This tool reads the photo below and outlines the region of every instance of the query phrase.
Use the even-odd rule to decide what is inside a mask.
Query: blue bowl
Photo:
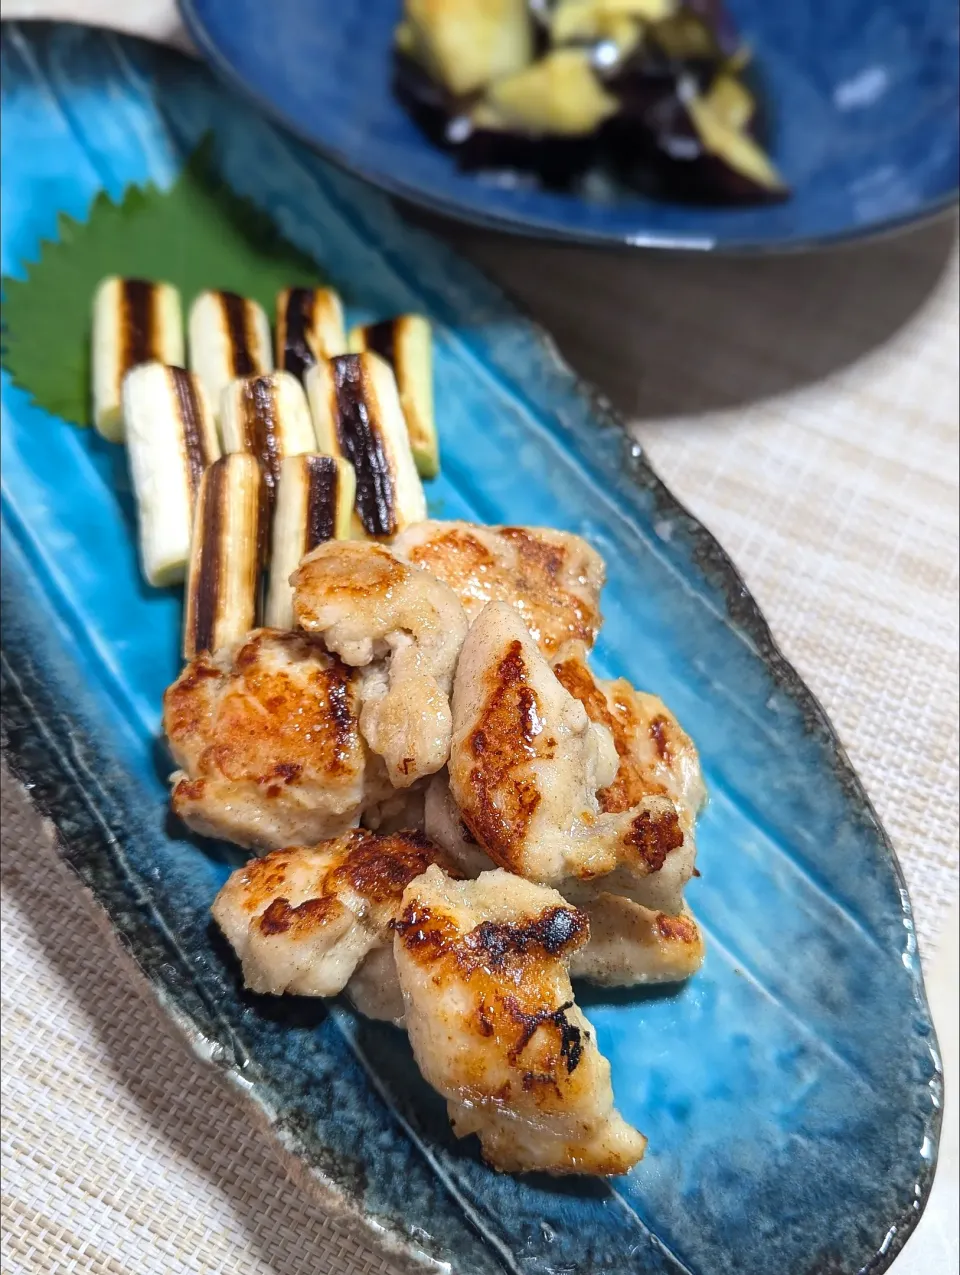
[[[772,153],[794,194],[784,205],[730,209],[687,206],[625,194],[615,203],[591,203],[576,195],[524,189],[458,171],[454,160],[427,141],[393,98],[390,85],[392,33],[400,11],[400,0],[367,0],[361,5],[321,0],[180,0],[183,17],[198,47],[216,69],[255,98],[272,115],[338,163],[392,193],[440,213],[506,231],[584,243],[692,250],[787,251],[888,232],[941,212],[957,200],[960,20],[956,0],[818,0],[772,4],[757,0],[731,0],[732,13],[770,88],[773,118]]]

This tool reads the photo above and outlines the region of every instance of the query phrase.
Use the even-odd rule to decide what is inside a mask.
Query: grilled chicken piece
[[[354,829],[340,837],[314,845],[280,849],[235,871],[217,894],[211,913],[240,959],[246,986],[259,993],[333,996],[340,992],[369,953],[388,939],[390,923],[397,917],[405,887],[435,862],[450,866],[444,854],[419,833],[399,833],[385,838],[365,830]]]
[[[574,954],[570,968],[571,976],[607,986],[636,986],[684,981],[698,971],[705,957],[703,940],[695,919],[685,906],[677,917],[653,911],[620,896],[604,893],[596,899],[581,905],[589,920],[590,938],[589,943]]]
[[[580,536],[551,529],[516,527],[486,527],[464,522],[424,521],[408,528],[393,541],[397,552],[452,587],[472,622],[486,603],[496,601],[508,602],[516,608],[540,649],[551,660],[558,658],[566,643],[574,642],[592,646],[601,622],[599,599],[605,576],[604,560]]]
[[[637,691],[625,680],[602,681],[595,678],[580,654],[571,653],[554,666],[554,672],[564,687],[583,704],[591,721],[609,728],[620,760],[614,782],[597,794],[601,809],[607,812],[621,812],[632,808],[648,794],[667,795],[675,804],[685,831],[691,832],[706,795],[696,747],[659,697]]]
[[[527,632],[517,612],[505,603],[490,603],[476,618],[463,644],[453,690],[453,732],[449,765],[450,789],[467,829],[498,866],[576,898],[593,897],[601,891],[624,895],[648,907],[675,915],[681,910],[683,888],[693,871],[695,850],[692,838],[686,835],[673,802],[663,795],[644,796],[631,808],[617,813],[602,812],[596,794],[614,781],[618,760],[609,729],[590,721],[584,706],[565,690]]]
[[[484,872],[495,868],[496,864],[479,844],[464,821],[450,790],[448,773],[445,769],[431,778],[425,790],[423,813],[423,825],[426,835],[444,848],[462,870],[465,876],[473,878]]]
[[[195,657],[164,696],[164,728],[179,772],[175,774],[172,801],[175,812],[194,830],[207,836],[221,837],[258,851],[337,835],[356,823],[364,806],[384,798],[391,789],[380,763],[368,757],[359,730],[359,674],[325,650],[318,637],[260,628],[232,647]]]
[[[363,826],[383,834],[404,830],[424,830],[425,787],[422,782],[409,789],[394,790],[380,802],[365,809],[362,819]]]
[[[373,948],[346,984],[345,992],[355,1009],[366,1017],[376,1020],[389,1022],[398,1027],[405,1026],[405,1009],[395,961],[391,936],[383,945]]]
[[[394,951],[405,1007],[405,1020],[415,1058],[425,1078],[444,1096],[455,1135],[479,1134],[484,1159],[498,1171],[607,1174],[624,1173],[642,1157],[646,1141],[614,1109],[609,1064],[598,1051],[592,1027],[574,1003],[568,971],[569,959],[587,940],[586,916],[556,893],[501,871],[486,872],[473,882],[456,882],[433,866],[407,888],[395,930]]]
[[[467,627],[466,616],[454,592],[428,572],[406,563],[384,545],[368,541],[323,543],[304,558],[294,577],[294,618],[301,628],[318,635],[346,664],[363,669],[360,729],[371,750],[384,759],[392,786],[405,789],[423,776],[437,772],[448,759],[451,725],[449,698],[455,666]]]
[[[694,974],[703,962],[703,940],[693,916],[685,906],[678,917],[653,911],[620,896],[605,893],[579,904],[591,923],[589,941],[572,956],[571,976],[610,986],[629,986],[682,981]],[[496,866],[477,843],[463,821],[449,790],[446,771],[433,777],[426,788],[424,804],[424,831],[429,838],[444,849],[469,879]]]

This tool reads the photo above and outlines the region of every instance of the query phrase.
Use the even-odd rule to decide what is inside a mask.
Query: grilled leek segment
[[[216,651],[238,640],[257,625],[260,577],[263,494],[263,479],[258,461],[247,453],[224,454],[204,471],[198,492],[186,594],[183,640],[183,658],[189,661],[203,651]]]
[[[350,460],[356,473],[355,534],[377,538],[390,537],[426,516],[426,501],[414,460],[393,372],[388,363],[371,351],[322,361],[308,371],[305,383],[320,452]]]
[[[122,412],[126,430],[126,448],[138,513],[139,551],[143,575],[152,586],[161,587],[183,580],[189,555],[194,511],[203,471],[221,455],[214,417],[201,383],[193,374],[181,368],[152,362],[136,366],[125,375],[122,393]]]
[[[231,292],[209,290],[199,294],[191,306],[188,319],[188,339],[190,367],[202,380],[214,411],[219,413],[223,390],[231,380],[264,374],[273,370],[270,324],[264,311],[256,302]]]
[[[321,359],[334,357],[347,352],[342,303],[337,291],[329,288],[289,288],[280,292],[277,299],[276,334],[276,367],[289,372],[302,381],[307,368]]]
[[[179,292],[170,284],[109,276],[101,282],[94,297],[91,345],[94,425],[108,441],[123,441],[122,388],[124,376],[134,366],[151,361],[182,366],[184,362],[183,327]]]
[[[467,94],[480,89],[493,79],[519,71],[533,57],[533,36],[526,0],[487,0],[480,4],[473,0],[405,0],[403,22],[397,36],[403,46],[455,95]]]
[[[220,410],[220,424],[224,450],[229,453],[247,453],[255,457],[262,466],[268,500],[273,499],[282,461],[286,457],[316,450],[316,438],[304,390],[292,373],[282,371],[232,380],[223,391]]]
[[[331,456],[312,454],[287,457],[281,464],[273,521],[269,585],[264,622],[269,626],[285,630],[294,628],[290,578],[304,556],[319,544],[330,539],[350,539],[356,488],[354,469],[349,461]]]
[[[386,360],[393,369],[412,450],[418,473],[424,478],[434,478],[440,470],[433,401],[432,339],[429,321],[421,315],[408,314],[380,322],[353,328],[349,336],[350,352],[373,351]]]

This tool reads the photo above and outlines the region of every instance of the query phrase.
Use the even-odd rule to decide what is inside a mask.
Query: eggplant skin
[[[635,193],[666,201],[717,206],[743,206],[786,201],[791,193],[766,156],[764,98],[739,43],[736,30],[721,0],[687,0],[677,12],[662,20],[644,23],[642,38],[608,66],[586,40],[550,46],[548,16],[531,0],[536,63],[468,95],[458,94],[432,76],[414,42],[407,38],[394,52],[393,83],[394,95],[430,142],[447,151],[462,172],[511,172],[520,180],[546,189],[578,193],[604,189],[604,197]],[[581,93],[579,103],[540,68],[559,52],[580,57],[595,75],[598,91],[594,103]]]

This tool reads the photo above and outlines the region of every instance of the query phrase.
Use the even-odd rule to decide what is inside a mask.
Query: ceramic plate
[[[623,1114],[649,1136],[649,1154],[630,1175],[610,1182],[497,1176],[451,1135],[441,1102],[419,1078],[403,1034],[357,1018],[344,1004],[248,996],[207,912],[236,855],[189,839],[168,820],[164,777],[169,767],[157,743],[161,694],[178,670],[179,598],[140,584],[122,451],[43,412],[3,374],[3,684],[7,756],[62,831],[64,852],[102,903],[164,1004],[198,1049],[259,1104],[283,1142],[311,1167],[332,1209],[355,1215],[409,1261],[468,1274],[846,1275],[884,1270],[920,1216],[933,1174],[939,1125],[940,1071],[903,880],[890,846],[823,712],[783,658],[738,575],[712,537],[672,499],[604,406],[574,380],[544,335],[516,315],[500,293],[440,243],[404,225],[384,198],[316,158],[223,91],[199,65],[140,43],[74,27],[6,26],[2,48],[4,139],[2,271],[17,273],[57,231],[58,212],[84,217],[101,188],[117,197],[128,183],[170,183],[197,140],[212,132],[223,181],[270,212],[287,236],[328,270],[356,318],[420,309],[435,321],[437,402],[444,470],[429,492],[435,516],[557,525],[584,535],[604,554],[609,568],[598,667],[662,694],[699,743],[711,796],[699,833],[701,879],[689,891],[708,943],[704,970],[682,989],[643,996],[582,990]]]
[[[754,51],[770,106],[773,157],[794,193],[787,204],[736,210],[685,206],[626,195],[600,203],[459,172],[452,158],[432,147],[395,102],[390,87],[391,36],[402,7],[400,0],[365,0],[361,5],[329,0],[180,0],[181,13],[198,47],[218,72],[244,89],[275,116],[330,157],[383,188],[443,213],[505,230],[583,242],[691,250],[783,251],[887,231],[934,214],[957,198],[960,17],[955,0],[828,0],[772,4],[764,0],[729,0],[729,8],[745,41]]]

